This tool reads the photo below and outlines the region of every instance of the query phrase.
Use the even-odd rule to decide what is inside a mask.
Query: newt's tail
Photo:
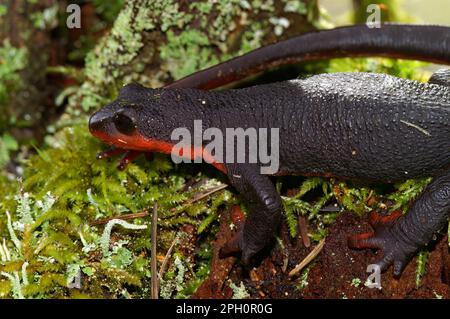
[[[166,86],[168,88],[179,88],[186,87],[204,89],[213,89],[236,81],[277,66],[305,61],[345,57],[377,56],[418,60],[426,61],[441,64],[450,64],[450,27],[427,25],[415,25],[385,24],[378,28],[370,28],[364,24],[336,28],[308,33],[260,48],[243,55],[188,76]]]

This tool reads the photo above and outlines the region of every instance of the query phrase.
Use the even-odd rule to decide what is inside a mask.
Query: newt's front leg
[[[231,183],[240,194],[245,201],[248,207],[249,213],[243,227],[239,229],[234,239],[230,242],[222,249],[221,254],[224,255],[238,251],[242,252],[241,259],[244,264],[248,264],[251,258],[268,244],[272,239],[280,221],[282,208],[281,199],[269,177],[265,175],[260,175],[260,169],[257,165],[241,164],[236,164],[228,168],[228,175]]]
[[[127,166],[127,165],[135,160],[138,156],[142,154],[142,152],[136,151],[132,151],[124,149],[116,148],[112,148],[101,152],[97,154],[96,158],[99,160],[105,159],[113,157],[117,155],[123,155],[117,166],[118,170],[124,170]],[[153,153],[147,152],[146,151],[145,156],[148,160],[152,160],[153,158]]]
[[[441,230],[445,225],[450,215],[450,170],[444,174],[436,178],[428,185],[420,196],[413,204],[406,215],[395,215],[399,218],[380,217],[376,215],[372,215],[371,220],[376,232],[353,236],[349,238],[349,246],[356,248],[375,248],[383,250],[383,255],[377,263],[383,271],[393,264],[394,266],[394,275],[399,276],[410,260],[414,257],[418,250],[431,242],[435,234]]]

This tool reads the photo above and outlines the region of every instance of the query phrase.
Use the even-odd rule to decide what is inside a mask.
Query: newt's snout
[[[118,138],[117,135],[117,131],[114,125],[110,115],[102,110],[100,110],[92,115],[89,120],[89,130],[92,135],[104,142],[111,145],[115,145]]]
[[[108,122],[106,117],[99,112],[96,112],[90,117],[89,122],[89,129],[92,135],[96,136],[101,132],[105,132],[107,128],[107,124]]]

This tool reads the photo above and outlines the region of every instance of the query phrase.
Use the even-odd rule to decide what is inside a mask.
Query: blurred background
[[[410,19],[416,23],[433,24],[439,24],[448,25],[450,21],[447,13],[450,9],[450,1],[440,0],[431,0],[427,1],[415,0],[410,0],[406,1],[399,1],[398,6],[399,10],[410,17]],[[340,0],[336,1],[330,0],[319,0],[320,5],[324,7],[328,12],[332,22],[337,25],[344,25],[352,22],[352,16],[351,12],[356,1],[348,0]],[[373,3],[377,3],[380,1],[373,1]]]

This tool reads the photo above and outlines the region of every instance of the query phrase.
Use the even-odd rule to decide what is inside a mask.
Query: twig
[[[289,273],[289,277],[295,276],[298,273],[306,266],[320,253],[323,248],[325,243],[325,239],[322,239],[316,247],[292,270]]]
[[[120,215],[108,218],[98,220],[90,223],[91,226],[99,225],[108,223],[110,220],[117,219],[125,220],[139,218],[148,216],[149,214],[148,210],[146,210],[139,212],[135,213]]]
[[[179,238],[177,233],[176,236],[168,250],[165,256],[159,271],[159,277],[161,280],[163,276],[169,260],[172,252]]]
[[[151,280],[151,299],[158,299],[159,283],[157,264],[157,221],[158,217],[157,210],[157,204],[155,204],[153,208],[152,220],[151,245],[152,246],[151,251],[151,275],[152,273]]]
[[[307,232],[307,222],[305,217],[303,216],[299,216],[299,221],[298,219],[299,225],[300,233],[304,246],[308,248],[311,246],[311,242]]]
[[[371,189],[368,195],[366,200],[366,204],[369,204],[371,200],[374,193],[373,189],[372,191]]]

